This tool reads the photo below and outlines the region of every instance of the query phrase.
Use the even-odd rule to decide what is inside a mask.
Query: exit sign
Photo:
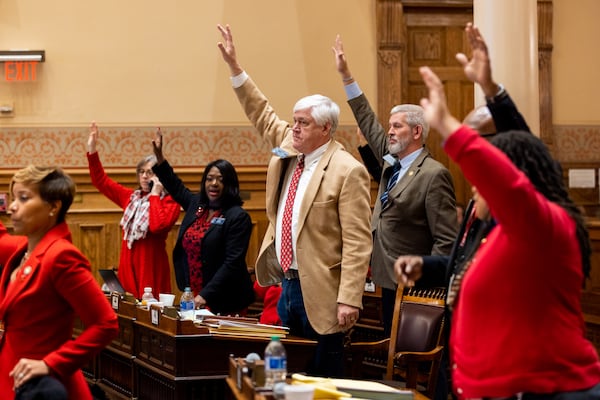
[[[11,82],[34,81],[36,80],[36,70],[39,63],[38,61],[8,61],[4,63],[4,73],[5,81]]]

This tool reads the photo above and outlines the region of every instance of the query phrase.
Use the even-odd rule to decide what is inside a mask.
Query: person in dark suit
[[[470,60],[464,54],[458,53],[457,58],[463,67],[466,77],[481,87],[485,96],[486,106],[479,107],[466,117],[462,123],[478,131],[484,137],[489,138],[510,130],[518,130],[530,133],[530,128],[503,86],[495,82],[492,76],[490,57],[486,44],[479,32],[469,24],[465,29],[472,53]],[[447,286],[454,275],[459,272],[462,264],[469,259],[468,255],[474,252],[479,243],[475,238],[480,238],[487,236],[481,232],[491,229],[491,219],[487,205],[482,205],[478,217],[473,218],[474,211],[474,203],[472,199],[467,206],[463,223],[460,228],[450,256],[414,255],[404,255],[399,257],[395,263],[395,269],[400,283],[404,285],[415,285],[425,287]]]
[[[14,200],[9,205],[14,234],[26,236],[9,259],[0,276],[0,399],[12,399],[22,386],[34,378],[50,375],[60,381],[72,399],[93,399],[89,387],[80,369],[118,335],[118,324],[117,317],[91,272],[89,261],[72,243],[71,236],[65,217],[75,195],[75,185],[71,178],[57,167],[30,166],[16,172],[11,181],[10,188]],[[75,340],[72,336],[75,316],[79,317],[86,328]]]
[[[282,281],[282,291],[278,306],[278,313],[284,326],[289,326],[291,334],[314,339],[318,343],[313,364],[307,367],[307,372],[315,375],[339,377],[343,375],[343,349],[345,332],[356,323],[362,304],[362,298],[372,245],[369,228],[370,210],[370,182],[367,169],[337,142],[333,136],[338,124],[339,108],[331,99],[321,95],[306,96],[297,102],[293,111],[293,124],[279,118],[266,98],[238,63],[230,27],[218,25],[223,41],[217,45],[230,70],[234,90],[248,118],[273,150],[267,171],[266,194],[266,210],[269,223],[256,264],[256,278],[263,287]]]
[[[424,118],[423,110],[419,105],[404,104],[393,107],[390,113],[388,132],[383,128],[365,96],[352,76],[343,50],[342,39],[338,36],[333,47],[337,69],[345,86],[348,101],[358,125],[382,167],[382,176],[379,187],[379,195],[375,203],[372,220],[373,248],[371,259],[372,280],[382,288],[382,305],[384,332],[390,335],[397,285],[393,266],[397,257],[403,254],[449,254],[457,233],[457,219],[454,189],[451,173],[440,163],[434,159],[424,145],[430,128]],[[397,167],[399,176],[395,179]]]
[[[184,216],[173,252],[173,260],[177,284],[180,290],[190,287],[195,295],[195,307],[207,307],[213,312],[225,315],[232,314],[245,314],[246,309],[254,300],[253,284],[245,260],[252,229],[252,222],[250,216],[242,207],[243,202],[240,196],[238,176],[234,167],[230,162],[220,159],[210,162],[204,170],[199,193],[193,193],[184,184],[164,157],[162,149],[164,138],[159,128],[152,143],[157,162],[152,168],[166,189],[185,211]]]

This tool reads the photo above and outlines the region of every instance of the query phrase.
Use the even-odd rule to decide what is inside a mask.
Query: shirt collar
[[[319,160],[325,152],[330,142],[327,142],[310,153],[306,154],[305,155],[305,166],[311,165],[313,163]]]
[[[402,168],[406,168],[410,167],[410,166],[421,153],[423,151],[423,147],[421,147],[403,158],[399,160],[401,164]]]

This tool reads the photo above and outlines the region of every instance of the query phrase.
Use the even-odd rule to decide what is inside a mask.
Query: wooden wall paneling
[[[552,37],[553,21],[553,5],[552,0],[537,0],[537,7],[538,31],[538,58],[539,74],[538,78],[539,84],[540,137],[549,147],[552,152],[554,150],[552,100],[552,61],[553,41]]]
[[[67,170],[77,184],[77,195],[67,217],[74,244],[84,253],[91,263],[93,273],[100,285],[102,280],[98,273],[98,269],[118,267],[122,236],[122,231],[119,224],[122,216],[122,210],[100,194],[90,182],[88,170],[80,169]],[[260,246],[268,225],[265,208],[265,191],[266,167],[239,167],[237,170],[244,199],[244,207],[251,216],[253,228],[246,259],[249,270],[253,270]],[[130,168],[111,168],[106,170],[110,177],[126,186],[134,188],[137,184],[135,175]],[[203,168],[182,168],[175,170],[187,186],[192,190],[198,189]],[[177,222],[172,228],[167,238],[166,245],[169,261],[172,267],[172,253],[183,216],[183,211]],[[7,187],[15,171],[3,170],[0,174],[0,187]],[[10,231],[13,229],[8,214],[1,214],[0,220]],[[173,267],[171,277],[173,293],[177,296],[181,293],[177,287]]]
[[[473,17],[472,1],[426,1],[402,0],[391,1],[379,0],[377,4],[378,72],[378,110],[381,121],[385,126],[391,107],[396,104],[405,103],[419,104],[421,98],[428,95],[417,68],[424,65],[432,67],[444,82],[451,111],[462,119],[473,107],[473,84],[465,78],[461,67],[455,59],[456,52],[467,52],[468,46],[464,32],[464,27]],[[471,196],[470,186],[457,166],[450,161],[441,147],[441,140],[437,132],[431,131],[427,143],[427,147],[434,157],[449,169],[453,177],[457,202],[465,204]]]
[[[377,54],[377,107],[375,108],[383,126],[387,127],[389,112],[394,105],[406,98],[407,83],[406,67],[407,63],[406,50],[406,26],[403,16],[403,5],[401,1],[393,0],[377,0],[376,4]]]

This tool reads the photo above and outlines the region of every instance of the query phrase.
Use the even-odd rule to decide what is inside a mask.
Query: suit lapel
[[[429,153],[425,147],[419,155],[414,161],[409,168],[402,177],[390,191],[388,196],[391,198],[396,198],[400,196],[403,191],[407,188],[417,175],[419,172],[425,159],[429,156]],[[389,200],[383,208],[385,209],[389,207],[393,202]]]
[[[17,267],[11,268],[14,264],[20,262],[21,257],[26,249],[27,244],[25,244],[15,252],[8,262],[2,274],[0,294],[3,298],[0,304],[0,320],[3,319],[3,315],[10,305],[32,285],[36,283],[36,277],[40,274],[41,260],[51,244],[58,240],[63,239],[71,240],[71,235],[69,230],[67,224],[64,222],[57,225],[47,232],[40,242],[36,246],[19,273],[18,272],[14,282],[9,283],[11,273]]]

